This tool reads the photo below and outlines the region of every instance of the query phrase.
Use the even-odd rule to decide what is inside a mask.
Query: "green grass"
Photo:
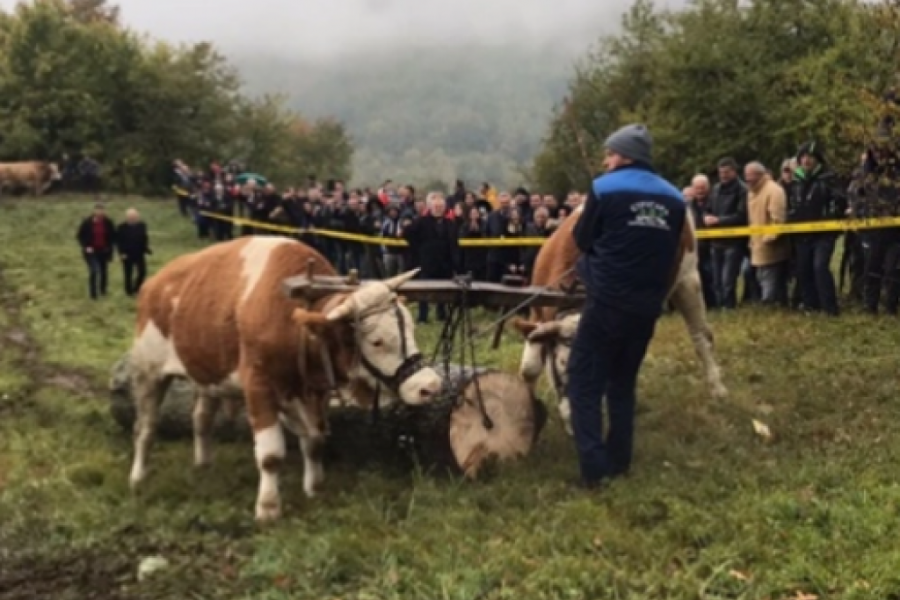
[[[900,519],[900,410],[895,373],[898,322],[848,314],[839,321],[749,310],[712,318],[730,399],[717,405],[709,400],[680,318],[663,318],[641,376],[637,451],[633,474],[600,494],[586,495],[564,485],[577,472],[573,447],[553,417],[531,457],[482,482],[445,481],[417,475],[412,481],[329,468],[325,494],[311,502],[301,494],[301,462],[292,458],[284,478],[285,519],[273,527],[258,530],[252,519],[257,479],[250,444],[217,445],[214,467],[200,474],[192,471],[190,442],[158,443],[145,495],[133,500],[127,488],[131,440],[108,416],[104,388],[110,366],[130,344],[134,304],[120,292],[121,272],[112,270],[112,297],[97,303],[87,299],[85,269],[73,236],[78,220],[90,211],[91,201],[50,198],[0,204],[0,270],[6,309],[0,320],[0,598],[442,599],[789,598],[799,591],[826,599],[900,599],[897,536]],[[199,244],[171,202],[112,199],[109,211],[117,216],[133,204],[146,216],[154,243],[151,269]],[[514,371],[522,345],[510,332],[498,353],[481,352],[493,364]],[[153,555],[166,557],[170,567],[142,584],[134,580],[140,559]],[[37,354],[7,340],[9,331],[24,327],[40,349]],[[766,421],[774,435],[768,442],[753,433],[751,419]],[[436,336],[432,329],[420,332],[423,347]]]

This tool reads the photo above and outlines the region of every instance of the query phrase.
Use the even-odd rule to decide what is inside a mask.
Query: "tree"
[[[893,80],[900,46],[900,12],[897,1],[870,3],[853,0],[758,0],[740,3],[729,0],[699,0],[682,11],[658,12],[649,1],[639,0],[625,18],[621,35],[601,40],[598,51],[588,55],[570,82],[567,100],[556,109],[542,147],[532,164],[531,179],[541,187],[562,191],[573,185],[583,188],[587,182],[585,163],[595,168],[604,136],[628,122],[640,121],[648,124],[655,141],[655,166],[668,177],[686,180],[694,173],[711,171],[719,158],[731,155],[740,162],[758,159],[772,165],[795,153],[799,144],[812,138],[825,145],[830,163],[846,174],[858,164],[861,149],[872,139],[878,111],[874,98],[881,98],[885,85]]]
[[[19,4],[12,13],[0,12],[0,159],[13,160],[41,158],[58,160],[64,155],[90,154],[104,165],[108,186],[140,191],[167,189],[172,159],[180,158],[193,165],[227,157],[229,150],[248,148],[256,167],[272,169],[271,177],[287,186],[304,176],[304,163],[322,155],[319,165],[340,174],[348,173],[353,147],[339,124],[324,122],[298,128],[302,117],[286,109],[283,98],[250,99],[240,93],[241,83],[235,69],[208,42],[179,46],[143,39],[119,24],[118,9],[102,0],[36,0],[29,4]]]

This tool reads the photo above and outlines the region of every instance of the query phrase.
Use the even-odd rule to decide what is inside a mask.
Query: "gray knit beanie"
[[[652,150],[653,140],[647,128],[642,124],[632,124],[623,127],[609,136],[604,143],[604,147],[626,158],[650,165],[652,161]]]

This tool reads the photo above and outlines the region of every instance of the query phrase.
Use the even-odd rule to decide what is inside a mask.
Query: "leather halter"
[[[567,385],[564,381],[562,374],[559,370],[556,359],[557,352],[561,348],[566,348],[571,349],[572,341],[568,339],[563,339],[558,335],[554,337],[553,341],[541,344],[541,358],[543,365],[549,361],[552,384],[559,400],[565,399],[567,392]],[[580,311],[574,310],[569,310],[558,313],[555,320],[560,321]]]
[[[406,337],[406,325],[399,304],[395,300],[394,307],[394,314],[397,321],[401,346],[402,362],[392,374],[387,374],[372,363],[362,352],[359,343],[359,361],[366,371],[382,385],[398,395],[401,386],[414,375],[425,367],[425,361],[423,355],[419,352],[410,354]]]

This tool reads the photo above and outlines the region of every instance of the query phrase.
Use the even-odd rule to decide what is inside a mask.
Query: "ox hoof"
[[[146,477],[146,472],[135,473],[133,472],[129,477],[129,487],[132,494],[138,494]]]
[[[256,521],[261,524],[271,523],[278,520],[281,515],[281,509],[280,504],[273,504],[269,503],[267,504],[258,504],[256,507]]]

